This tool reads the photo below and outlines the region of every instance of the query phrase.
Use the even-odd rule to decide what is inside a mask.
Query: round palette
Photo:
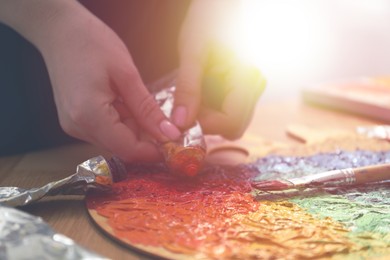
[[[143,253],[164,258],[173,259],[182,259],[182,255],[173,253],[169,251],[162,247],[150,246],[134,243],[131,241],[116,235],[115,232],[108,222],[108,219],[100,215],[96,210],[92,209],[88,209],[88,212],[91,218],[98,227],[108,236],[113,239],[117,242],[127,247],[131,250],[137,250]]]
[[[251,183],[255,180],[298,177],[336,168],[358,167],[366,165],[384,163],[390,156],[390,151],[372,151],[364,150],[348,151],[340,150],[336,152],[318,153],[308,156],[292,156],[270,155],[259,158],[254,162],[236,165],[207,165],[199,176],[189,179],[180,179],[169,174],[162,165],[135,165],[128,175],[128,179],[114,184],[111,194],[87,194],[86,204],[92,218],[102,230],[125,245],[158,256],[173,259],[194,259],[227,258],[242,259],[255,258],[274,259],[287,257],[293,259],[331,257],[350,257],[369,258],[390,256],[390,227],[386,224],[390,216],[390,182],[354,187],[312,189],[301,191],[262,192],[252,188]]]

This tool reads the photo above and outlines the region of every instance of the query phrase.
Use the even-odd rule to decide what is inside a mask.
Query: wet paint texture
[[[362,248],[366,248],[366,252],[362,252],[359,256],[373,257],[384,255],[390,255],[390,187],[387,183],[380,185],[374,185],[374,187],[369,186],[345,190],[330,191],[328,192],[343,194],[341,195],[327,195],[310,198],[291,199],[291,201],[302,207],[315,216],[322,217],[329,217],[343,224],[350,230],[349,235],[351,241],[353,241]]]
[[[106,217],[116,236],[133,245],[138,245],[160,247],[170,252],[187,255],[191,258],[239,259],[258,258],[268,259],[277,258],[295,259],[329,257],[373,257],[390,255],[389,226],[389,185],[385,183],[368,187],[315,191],[307,197],[281,193],[273,194],[251,191],[251,181],[282,177],[296,177],[325,170],[361,166],[383,162],[390,157],[390,153],[378,152],[356,151],[321,154],[309,157],[290,157],[272,156],[261,158],[252,164],[230,167],[207,166],[200,175],[190,180],[176,178],[159,165],[144,166],[140,165],[134,166],[127,180],[114,184],[112,194],[103,194],[89,195],[87,199],[88,207],[95,210],[102,216]]]
[[[382,204],[370,203],[368,204],[347,199],[343,196],[339,195],[327,195],[310,198],[298,199],[294,199],[291,201],[306,209],[311,213],[324,217],[331,217],[336,220],[343,223],[354,233],[369,232],[373,232],[386,235],[390,233],[390,204]],[[383,192],[384,196],[390,196],[390,192]],[[374,194],[379,192],[377,191],[373,191]],[[367,196],[368,196],[368,193],[362,193]]]

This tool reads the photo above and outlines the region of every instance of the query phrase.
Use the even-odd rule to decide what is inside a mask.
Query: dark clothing
[[[47,70],[42,57],[35,47],[7,26],[0,24],[0,155],[9,155],[62,144],[76,140],[66,135],[60,127]],[[96,0],[82,0],[81,3],[102,20],[117,33],[127,46],[138,69],[145,83],[151,82],[172,70],[178,66],[177,43],[179,29],[185,16],[189,1],[163,0],[118,0],[114,1]]]

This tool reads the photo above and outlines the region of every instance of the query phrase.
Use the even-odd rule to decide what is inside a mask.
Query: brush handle
[[[345,185],[362,184],[366,183],[382,181],[386,180],[390,180],[390,164],[382,164],[378,165],[367,166],[358,168],[349,168],[329,171],[288,180],[289,184],[296,188],[302,187],[335,186]]]
[[[376,165],[363,167],[354,169],[355,176],[356,180],[355,183],[358,184],[362,184],[371,182],[375,182],[387,180],[390,180],[390,164],[379,164],[381,165]]]

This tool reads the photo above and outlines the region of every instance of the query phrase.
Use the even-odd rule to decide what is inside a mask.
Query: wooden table
[[[286,135],[286,126],[290,124],[303,124],[317,129],[326,128],[344,129],[354,131],[355,126],[377,124],[378,122],[348,114],[322,109],[304,104],[299,100],[284,100],[275,103],[267,102],[259,102],[253,121],[246,135],[253,135],[269,142],[293,144],[297,142]],[[33,205],[23,207],[22,210],[41,217],[56,231],[69,237],[80,245],[101,255],[114,259],[148,259],[148,257],[123,247],[104,235],[92,222],[89,218],[84,204],[83,197],[77,196],[71,197],[56,197],[43,200]],[[2,186],[37,187],[73,174],[78,164],[94,156],[105,153],[85,144],[78,144],[16,156],[0,158],[0,182]]]

